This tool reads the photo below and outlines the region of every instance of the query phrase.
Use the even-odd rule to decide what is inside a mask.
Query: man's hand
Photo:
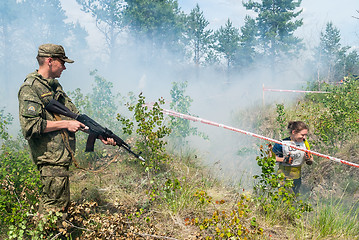
[[[109,138],[105,139],[101,136],[99,136],[99,138],[103,143],[107,145],[111,145],[116,146],[116,143],[113,138]]]
[[[86,130],[87,127],[87,129],[89,128],[82,123],[78,121],[74,120],[68,120],[67,123],[67,130],[71,132],[77,132],[79,130]]]
[[[44,128],[44,133],[61,130],[62,129],[66,129],[71,132],[76,132],[79,130],[85,130],[89,128],[82,123],[78,121],[74,120],[67,120],[53,121],[47,120],[46,125],[47,123],[45,130]]]

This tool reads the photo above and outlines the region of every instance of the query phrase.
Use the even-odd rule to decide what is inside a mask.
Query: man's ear
[[[52,64],[53,58],[49,57],[47,59],[46,57],[47,64],[51,66]]]

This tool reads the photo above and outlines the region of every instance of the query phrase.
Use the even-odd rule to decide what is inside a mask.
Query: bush
[[[307,94],[306,101],[301,104],[302,112],[301,117],[310,121],[318,140],[313,143],[331,153],[335,153],[338,149],[342,148],[345,143],[352,138],[353,135],[359,133],[359,81],[353,77],[349,76],[341,85],[331,85],[327,84],[323,86],[325,91],[331,92],[327,94]]]
[[[214,210],[211,215],[202,217],[190,218],[185,218],[186,225],[196,225],[202,232],[202,234],[205,239],[254,239],[259,236],[263,235],[263,229],[259,227],[256,218],[251,215],[253,204],[252,200],[244,194],[240,194],[238,202],[230,208],[225,210],[221,209],[221,205],[225,204],[224,200],[213,201],[212,197],[208,195],[205,191],[197,191],[195,196],[201,205],[211,205]]]
[[[7,132],[7,125],[11,123],[11,122],[5,120],[4,115],[0,113],[0,126],[1,136],[4,141],[1,147],[0,154],[0,222],[1,232],[7,231],[7,230],[12,228],[12,234],[20,234],[17,236],[23,236],[28,216],[37,212],[37,205],[40,189],[41,188],[40,177],[35,165],[32,161],[23,138],[19,136],[16,140],[12,140],[12,139]]]
[[[170,134],[171,130],[165,125],[164,117],[159,104],[164,104],[164,100],[160,99],[149,108],[146,104],[144,96],[140,93],[138,97],[138,102],[134,105],[128,105],[128,109],[133,113],[133,118],[131,119],[126,118],[119,114],[117,118],[124,125],[123,129],[124,133],[130,135],[135,131],[138,136],[135,143],[136,151],[141,152],[146,160],[144,164],[146,172],[151,170],[155,172],[160,171],[162,166],[169,161],[170,158],[165,149],[167,142],[163,139]]]
[[[276,161],[275,156],[271,150],[270,144],[269,147],[266,151],[262,146],[260,150],[261,154],[257,158],[257,162],[261,169],[261,175],[255,175],[254,177],[257,181],[254,187],[254,191],[256,195],[255,199],[262,210],[268,218],[275,219],[286,222],[295,223],[295,219],[302,217],[302,213],[312,211],[311,205],[300,200],[294,193],[291,188],[293,187],[293,180],[285,178],[283,173],[277,174],[275,171],[275,167]]]

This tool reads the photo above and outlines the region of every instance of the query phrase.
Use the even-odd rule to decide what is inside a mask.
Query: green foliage
[[[212,202],[212,197],[208,195],[209,194],[205,191],[201,190],[197,190],[195,194],[194,195],[195,199],[196,197],[198,201],[200,205],[201,206],[206,206]]]
[[[59,0],[28,0],[24,1],[10,0],[0,2],[0,9],[1,13],[0,26],[1,31],[0,38],[1,43],[0,48],[1,55],[0,62],[2,69],[0,73],[0,82],[3,90],[1,101],[5,104],[11,103],[15,105],[17,91],[13,84],[18,78],[24,78],[26,69],[33,69],[36,63],[35,57],[37,52],[37,47],[43,43],[57,43],[63,45],[67,53],[71,56],[77,56],[76,61],[80,60],[79,58],[85,55],[82,51],[88,47],[86,39],[87,33],[83,27],[78,23],[67,21],[68,17]],[[18,66],[9,63],[12,61],[18,62]],[[19,68],[24,69],[19,72]],[[9,105],[15,109],[13,105]]]
[[[215,41],[214,45],[214,49],[223,54],[226,60],[227,73],[229,77],[229,74],[230,68],[234,60],[236,52],[238,51],[239,45],[240,36],[239,35],[239,29],[233,26],[232,22],[228,19],[225,25],[226,26],[221,26],[214,34]]]
[[[82,35],[84,29],[77,25],[76,26],[71,22],[66,21],[67,17],[63,8],[59,0],[32,0],[22,1],[10,0],[0,2],[1,17],[0,24],[1,32],[0,39],[3,44],[0,47],[1,54],[0,62],[3,69],[0,74],[0,77],[3,88],[9,90],[11,81],[8,80],[11,75],[19,76],[18,72],[22,75],[23,71],[18,71],[14,74],[17,68],[9,64],[9,60],[16,61],[20,64],[24,64],[27,59],[33,59],[35,49],[39,43],[65,43],[67,38],[71,36],[71,45],[76,49],[83,49],[86,45],[85,36]],[[39,11],[39,9],[46,9],[46,11]],[[42,30],[47,29],[46,32]],[[28,51],[29,48],[33,49]],[[82,45],[76,45],[80,43]],[[64,48],[68,51],[68,48]]]
[[[335,58],[338,51],[340,50],[341,46],[340,42],[341,38],[339,29],[334,26],[332,22],[328,22],[326,25],[325,31],[320,34],[320,45],[321,54],[330,61],[333,57]]]
[[[341,40],[340,30],[334,26],[332,22],[328,22],[324,31],[321,32],[320,41],[319,45],[315,51],[315,65],[317,65],[317,70],[316,74],[319,81],[330,82],[337,82],[341,80],[349,74],[357,74],[359,70],[358,64],[359,62],[359,57],[356,49],[349,52],[350,46],[342,46],[340,42]]]
[[[146,160],[144,164],[146,171],[157,171],[161,169],[161,165],[169,161],[169,157],[165,150],[165,145],[168,143],[163,139],[170,134],[171,130],[164,124],[164,116],[161,111],[160,104],[164,104],[164,100],[160,99],[149,108],[145,103],[145,98],[141,92],[138,96],[138,102],[134,105],[129,105],[128,108],[133,114],[133,119],[126,118],[118,114],[117,119],[124,125],[123,129],[124,133],[131,135],[135,130],[137,137],[135,145],[136,151],[140,151]]]
[[[180,181],[176,178],[170,179],[169,177],[165,182],[163,191],[165,192],[165,198],[171,198],[173,202],[174,201],[176,200],[172,197],[175,195],[176,190],[182,189]]]
[[[257,55],[255,48],[256,47],[258,43],[256,38],[257,32],[257,26],[254,19],[247,15],[244,20],[244,26],[241,27],[241,32],[239,40],[239,49],[236,54],[235,57],[235,64],[237,65],[241,68],[245,68],[247,67],[254,62]]]
[[[198,132],[197,128],[190,126],[190,121],[186,119],[179,118],[171,116],[170,121],[169,127],[171,128],[171,137],[175,138],[176,147],[182,147],[186,143],[185,138],[191,135],[198,135],[206,139],[208,137],[202,133]],[[172,84],[172,88],[170,92],[172,99],[170,104],[170,108],[175,111],[183,114],[190,115],[189,110],[190,106],[193,101],[188,95],[184,94],[188,84],[189,83],[185,82],[180,83],[174,82]]]
[[[48,214],[41,217],[37,216],[30,218],[30,216],[25,220],[16,225],[11,225],[9,228],[8,235],[9,239],[16,239],[20,240],[25,239],[47,239],[52,238],[56,239],[58,235],[62,235],[58,230],[59,223],[61,222],[62,216],[63,214],[59,212],[54,212],[50,211]]]
[[[171,211],[175,213],[181,210],[187,205],[191,195],[192,187],[185,183],[185,179],[181,180],[172,172],[166,170],[171,162],[170,157],[165,150],[165,145],[168,143],[163,139],[171,133],[171,129],[166,126],[164,120],[164,116],[161,111],[160,104],[164,104],[164,100],[160,99],[150,107],[145,104],[145,97],[140,93],[138,97],[138,102],[134,105],[129,105],[129,109],[133,114],[133,119],[128,119],[118,114],[118,119],[124,124],[123,131],[129,135],[136,133],[135,140],[136,138],[135,146],[137,151],[141,152],[141,155],[147,160],[143,165],[148,173],[152,173],[149,177],[149,183],[147,192],[150,202],[167,206]]]
[[[91,109],[91,102],[88,95],[86,95],[86,96],[82,93],[80,88],[78,88],[73,91],[74,92],[69,91],[68,94],[72,99],[73,102],[81,113]]]
[[[211,216],[200,218],[197,217],[192,219],[188,218],[185,219],[186,225],[195,225],[203,232],[202,234],[205,239],[250,239],[263,235],[263,229],[259,227],[255,217],[250,217],[252,200],[244,194],[240,195],[240,199],[237,204],[227,211],[220,208],[221,205],[225,204],[224,200],[217,201],[213,202],[211,197],[204,191],[198,191],[195,195],[201,204],[212,204],[214,210]]]
[[[353,134],[357,134],[359,130],[359,99],[359,81],[349,75],[341,85],[332,85],[326,84],[322,85],[323,89],[331,93],[322,95],[314,94],[309,94],[306,99],[310,102],[305,101],[300,105],[302,109],[301,117],[305,119],[309,119],[314,129],[312,130],[318,139],[313,142],[316,146],[326,150],[330,153],[334,153],[343,146],[346,142],[352,138]]]
[[[342,77],[345,72],[338,73],[338,64],[339,56],[341,55],[342,49],[340,42],[341,38],[339,29],[334,26],[332,22],[327,22],[326,28],[324,32],[322,30],[320,37],[320,41],[319,45],[317,49],[316,59],[319,65],[318,70],[319,77],[325,79],[329,82],[338,81],[341,75]]]
[[[267,217],[279,219],[281,221],[294,223],[295,219],[300,218],[303,212],[307,212],[312,210],[311,205],[298,199],[292,190],[293,184],[293,180],[289,179],[286,179],[282,173],[276,175],[275,166],[276,161],[275,156],[271,150],[270,145],[267,151],[261,147],[261,154],[257,158],[257,162],[261,169],[261,174],[253,176],[257,181],[254,187],[254,190],[256,194],[256,200]]]
[[[12,123],[13,118],[11,114],[9,114],[5,115],[4,110],[0,110],[0,141],[9,139],[10,136],[9,135],[7,131],[7,126]]]
[[[117,104],[115,96],[112,92],[113,87],[113,83],[100,76],[96,70],[90,72],[90,75],[94,77],[94,85],[92,85],[92,92],[89,94],[87,96],[89,103],[84,105],[89,107],[83,110],[88,114],[86,115],[92,116],[97,119],[102,125],[102,123],[111,128],[116,127],[116,123],[115,119],[117,110]]]
[[[96,121],[107,126],[112,127],[116,126],[116,118],[117,106],[116,102],[115,97],[112,92],[113,84],[102,77],[97,73],[97,69],[90,72],[90,76],[94,76],[94,83],[92,86],[92,92],[84,95],[79,88],[72,92],[70,91],[68,94],[72,99],[74,103],[81,113],[85,114],[92,118]]]
[[[286,124],[287,120],[285,114],[284,108],[284,104],[276,104],[276,108],[277,116],[276,120],[279,125],[278,129],[279,133],[279,138],[281,139],[285,136],[286,132],[285,133],[286,128]]]
[[[347,75],[354,74],[358,74],[359,72],[359,55],[357,51],[355,50],[353,50],[349,52],[345,52],[344,56],[341,60],[340,63],[343,68],[342,67],[345,76]]]
[[[9,115],[5,116],[1,111],[0,118],[0,131],[1,136],[4,141],[0,150],[0,230],[3,231],[10,230],[15,227],[20,229],[19,230],[18,234],[24,235],[24,222],[26,222],[28,215],[36,211],[36,205],[40,187],[40,178],[35,166],[30,157],[23,138],[19,138],[14,141],[7,132],[7,125],[11,123],[9,119],[13,118]]]
[[[147,193],[152,203],[157,203],[162,206],[165,206],[174,213],[178,213],[179,211],[184,209],[184,208],[189,202],[185,203],[190,199],[191,192],[191,186],[186,186],[185,182],[186,178],[182,178],[183,182],[172,174],[165,174],[166,176],[155,176],[151,182],[150,190]]]

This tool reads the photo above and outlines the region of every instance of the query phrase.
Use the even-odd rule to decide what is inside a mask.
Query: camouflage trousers
[[[55,211],[66,212],[69,206],[70,202],[69,172],[68,167],[60,166],[56,166],[47,165],[39,167],[41,179],[43,185],[42,189],[39,209],[39,213],[45,214],[50,211]]]

